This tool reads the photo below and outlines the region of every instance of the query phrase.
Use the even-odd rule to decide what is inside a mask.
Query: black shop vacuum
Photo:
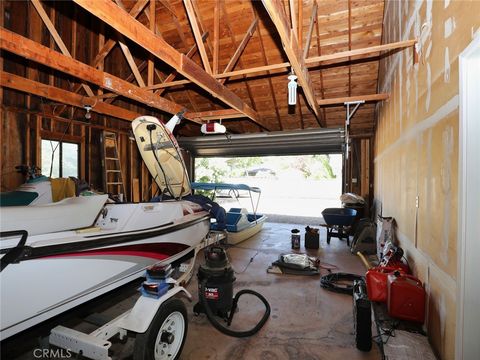
[[[270,314],[270,306],[266,299],[259,293],[249,289],[242,289],[233,297],[233,284],[236,279],[232,268],[229,262],[224,248],[214,246],[205,251],[205,264],[200,266],[197,274],[198,282],[198,286],[199,302],[195,305],[193,310],[195,314],[205,313],[207,317],[214,327],[221,332],[227,335],[235,337],[247,337],[255,334],[261,329],[268,319]],[[265,313],[258,323],[252,329],[244,331],[238,331],[228,328],[231,324],[236,311],[239,298],[246,293],[257,297],[265,306]],[[219,321],[220,318],[226,325]]]

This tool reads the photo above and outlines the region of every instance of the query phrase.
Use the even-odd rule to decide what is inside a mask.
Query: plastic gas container
[[[421,323],[423,323],[425,318],[425,291],[420,280],[413,276],[396,271],[392,274],[388,275],[388,280],[387,284],[388,290],[388,299],[387,303],[388,313],[391,317]]]
[[[392,267],[376,267],[369,269],[366,273],[366,279],[367,291],[368,297],[370,301],[381,302],[387,302],[387,297],[388,293],[387,284],[388,275],[393,273],[399,269]]]

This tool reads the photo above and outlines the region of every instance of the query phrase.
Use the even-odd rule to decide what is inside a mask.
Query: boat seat
[[[227,231],[234,232],[238,232],[250,226],[248,219],[248,213],[246,209],[236,208],[231,208],[226,214],[226,227]]]

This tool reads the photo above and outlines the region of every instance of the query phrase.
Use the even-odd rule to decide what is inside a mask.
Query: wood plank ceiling
[[[93,105],[92,122],[105,121],[105,116],[127,119],[135,113],[163,116],[185,108],[189,119],[180,129],[181,135],[198,135],[200,122],[220,118],[231,132],[238,133],[344,126],[346,117],[345,100],[365,99],[370,101],[360,106],[351,122],[350,133],[357,136],[371,136],[375,121],[375,101],[388,98],[388,94],[374,95],[377,91],[379,57],[390,53],[377,50],[397,50],[414,45],[414,40],[378,48],[354,51],[381,45],[384,0],[211,0],[74,0],[68,3],[33,0],[29,3],[5,1],[2,6],[3,27],[0,41],[5,61],[2,73],[2,87],[36,95],[61,104],[52,111],[55,116],[83,118],[84,110],[74,111],[69,106]],[[287,105],[287,77],[293,67],[298,78],[299,88],[297,106]],[[11,13],[22,8],[28,20],[25,27],[15,24]],[[20,74],[12,64],[15,60],[13,54],[24,57],[26,70]],[[52,72],[32,65],[38,63],[57,70]],[[36,73],[43,71],[49,76],[43,78]],[[28,77],[30,82],[21,81],[18,76]],[[61,95],[55,88],[64,90]]]

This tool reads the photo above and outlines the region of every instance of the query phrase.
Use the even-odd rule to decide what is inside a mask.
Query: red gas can
[[[369,269],[366,273],[366,278],[367,292],[369,300],[379,302],[386,302],[388,289],[387,288],[387,279],[388,275],[400,269],[392,267],[377,267]]]
[[[388,310],[388,314],[393,317],[405,320],[423,323],[425,316],[425,291],[420,280],[413,276],[396,271],[392,274],[388,275],[388,299],[387,304]]]

